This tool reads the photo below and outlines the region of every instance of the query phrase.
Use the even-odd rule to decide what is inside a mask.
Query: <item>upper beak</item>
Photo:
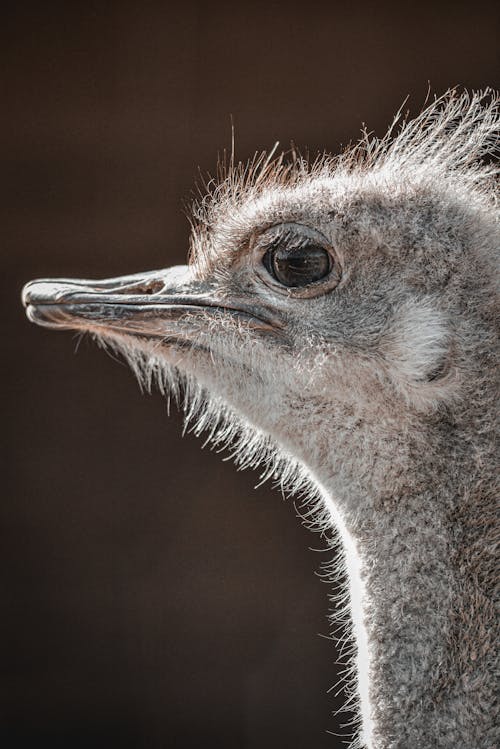
[[[22,291],[22,299],[29,321],[51,328],[90,330],[104,334],[113,332],[150,338],[166,338],[173,333],[188,312],[190,321],[193,313],[202,312],[211,316],[229,315],[252,328],[264,331],[274,331],[281,326],[271,311],[241,300],[219,299],[215,288],[212,284],[194,280],[188,266],[177,266],[164,270],[147,272],[97,281],[82,279],[42,279],[29,282]]]

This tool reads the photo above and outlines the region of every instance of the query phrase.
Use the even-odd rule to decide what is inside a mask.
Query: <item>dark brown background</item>
[[[2,747],[162,748],[167,747],[341,747],[343,742],[325,731],[349,733],[331,713],[341,703],[326,691],[336,682],[336,649],[327,639],[327,588],[314,573],[326,556],[310,550],[324,545],[298,522],[293,504],[267,486],[254,490],[256,475],[240,473],[188,435],[181,439],[181,418],[175,411],[169,419],[161,396],[142,397],[130,372],[84,340],[76,353],[72,334],[55,334],[29,325],[18,301],[22,283],[37,276],[103,277],[184,262],[189,228],[181,210],[198,170],[214,169],[218,150],[230,145],[230,113],[235,117],[237,156],[243,158],[280,140],[286,148],[291,138],[304,148],[333,150],[356,136],[363,120],[380,135],[408,93],[413,112],[424,102],[429,82],[437,94],[456,83],[475,88],[497,83],[497,20],[493,3],[350,4],[334,2],[296,4],[113,3],[19,4],[2,13],[2,277],[5,465],[1,506],[0,739]]]

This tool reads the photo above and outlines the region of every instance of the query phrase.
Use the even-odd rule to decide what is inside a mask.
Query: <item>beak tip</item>
[[[34,282],[27,282],[23,287],[21,291],[21,300],[24,307],[28,307],[30,303],[30,288],[33,283]]]

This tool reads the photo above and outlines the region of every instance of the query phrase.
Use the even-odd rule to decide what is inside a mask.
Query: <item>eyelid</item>
[[[326,250],[329,250],[330,244],[327,238],[320,232],[316,229],[304,224],[298,224],[291,222],[284,222],[284,223],[272,225],[263,231],[257,239],[257,244],[263,249],[263,255],[269,250],[279,246],[285,242],[294,247],[299,247],[304,246],[310,243],[322,247]],[[275,236],[272,236],[273,232]]]

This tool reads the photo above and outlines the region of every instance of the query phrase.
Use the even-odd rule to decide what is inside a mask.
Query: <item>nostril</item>
[[[158,293],[163,290],[164,284],[160,281],[156,280],[152,280],[143,284],[142,284],[138,292],[147,295],[152,295]]]
[[[94,287],[94,291],[98,293],[105,291],[113,295],[134,296],[153,295],[163,291],[165,284],[159,279],[146,279],[133,282],[124,283],[114,287],[110,285],[105,288]]]

